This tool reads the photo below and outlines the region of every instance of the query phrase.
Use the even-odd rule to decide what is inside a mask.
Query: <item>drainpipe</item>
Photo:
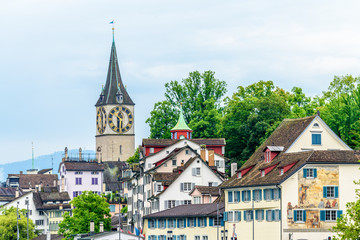
[[[281,215],[283,214],[282,207],[282,190],[281,185],[277,184],[276,186],[279,190],[280,192],[279,197],[280,195],[280,240],[282,240],[282,217]]]
[[[255,232],[254,230],[255,226],[255,219],[254,204],[254,195],[252,192],[252,219],[253,217],[252,222],[253,222],[252,225],[253,225],[252,228],[253,232],[252,237],[253,235],[253,240],[255,239],[255,234],[254,236]]]

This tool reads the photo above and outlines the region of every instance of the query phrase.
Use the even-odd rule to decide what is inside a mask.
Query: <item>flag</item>
[[[120,232],[125,232],[120,228],[119,228]]]
[[[113,24],[115,22],[113,21],[112,21],[108,24]]]
[[[135,235],[138,236],[140,235],[140,230],[136,227],[134,228],[135,232]]]

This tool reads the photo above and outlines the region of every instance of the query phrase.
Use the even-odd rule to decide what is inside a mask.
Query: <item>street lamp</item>
[[[229,239],[228,238],[228,230],[225,230],[225,240]]]
[[[19,216],[18,211],[19,203],[17,200],[17,217],[16,215],[17,221],[17,240],[21,239],[20,238],[19,233],[19,223],[18,225]]]
[[[224,230],[221,230],[221,240],[224,240]]]
[[[25,203],[27,206],[27,240],[29,240],[29,201],[27,196],[25,202]]]

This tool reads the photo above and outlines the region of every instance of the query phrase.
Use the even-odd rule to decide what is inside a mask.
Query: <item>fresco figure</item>
[[[304,204],[304,201],[308,200],[307,199],[307,191],[309,187],[308,186],[304,186],[304,184],[301,184],[301,186],[299,190],[300,200],[300,204]]]
[[[327,200],[325,208],[331,208],[331,204],[329,200]]]
[[[318,208],[325,208],[325,204],[323,200],[324,199],[321,199],[318,205]]]
[[[320,228],[320,226],[319,217],[316,215],[315,215],[313,220],[312,223],[312,228]]]
[[[338,204],[335,198],[332,203],[332,208],[337,208],[338,206]]]
[[[288,202],[287,211],[287,215],[288,221],[289,223],[293,223],[293,208],[290,202]]]

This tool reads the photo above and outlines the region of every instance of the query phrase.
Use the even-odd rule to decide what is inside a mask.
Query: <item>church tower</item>
[[[107,162],[108,161],[125,161],[134,154],[135,149],[134,114],[134,103],[127,92],[123,84],[120,73],[116,51],[115,43],[113,38],[111,50],[110,60],[105,87],[103,86],[100,96],[96,104],[96,147],[97,157],[99,161]]]

